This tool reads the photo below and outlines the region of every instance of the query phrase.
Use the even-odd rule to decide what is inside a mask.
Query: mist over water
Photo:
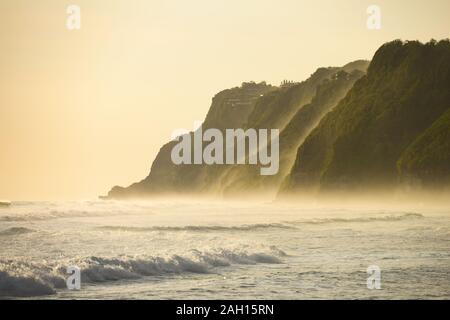
[[[230,202],[164,199],[150,201],[18,202],[7,208],[0,209],[0,297],[7,298],[17,297],[110,299],[115,298],[140,299],[322,299],[326,298],[363,299],[403,299],[408,298],[447,299],[450,295],[450,213],[448,206],[412,204],[408,205],[388,206],[384,203],[352,206],[317,202],[306,205],[297,203]],[[66,289],[66,269],[70,266],[81,267],[82,287],[79,292]],[[367,268],[373,265],[379,266],[382,273],[382,290],[369,290],[366,285]]]

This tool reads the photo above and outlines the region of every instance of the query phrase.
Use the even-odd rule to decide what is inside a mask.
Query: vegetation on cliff
[[[409,42],[394,41],[383,45],[378,51],[369,67],[367,75],[358,81],[347,95],[331,113],[324,117],[298,150],[296,161],[281,191],[312,190],[355,190],[362,188],[394,186],[400,182],[397,162],[407,172],[415,168],[424,174],[436,164],[430,159],[440,159],[445,146],[444,141],[443,124],[439,121],[434,128],[433,124],[450,108],[450,42],[446,40],[424,44],[415,41]],[[449,162],[440,162],[441,170],[448,171]],[[423,160],[429,156],[417,155],[423,152],[434,154],[428,161]],[[425,143],[429,144],[427,148],[423,148]],[[405,150],[410,146],[410,151]]]

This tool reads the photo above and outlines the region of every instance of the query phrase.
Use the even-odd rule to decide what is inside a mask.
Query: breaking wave
[[[372,222],[395,221],[399,221],[411,219],[418,219],[423,218],[423,215],[416,213],[406,213],[404,214],[365,217],[347,218],[326,218],[310,219],[291,221],[286,221],[282,223],[254,224],[235,226],[160,226],[144,227],[122,226],[101,226],[96,229],[110,231],[133,232],[154,232],[158,231],[175,232],[181,232],[185,231],[196,232],[221,232],[244,231],[256,231],[268,229],[297,229],[296,225],[309,224],[321,224],[344,223],[363,223]]]
[[[57,219],[64,218],[78,218],[99,216],[103,215],[107,213],[101,212],[92,212],[85,210],[52,210],[47,212],[43,210],[42,212],[38,211],[34,212],[32,211],[28,213],[23,213],[12,215],[4,215],[0,216],[0,221],[11,222],[37,221],[41,221]],[[118,213],[110,213],[111,215]],[[123,212],[119,212],[120,214]]]
[[[414,219],[421,219],[425,217],[421,214],[415,213],[405,213],[403,214],[396,214],[380,216],[363,217],[349,218],[325,218],[317,219],[301,220],[286,222],[294,225],[301,224],[321,224],[344,223],[362,223],[375,222],[398,221]]]
[[[224,232],[229,231],[254,231],[266,229],[295,229],[295,227],[284,224],[278,223],[274,223],[270,224],[256,224],[236,226],[182,226],[178,227],[174,226],[162,226],[142,227],[120,226],[104,226],[98,227],[98,229],[110,231],[138,232],[168,231],[173,232],[189,231],[194,232],[209,232],[220,231]]]
[[[28,228],[22,227],[13,227],[3,230],[0,231],[0,236],[12,236],[30,233],[34,232],[34,230]]]
[[[169,275],[187,273],[204,274],[213,273],[215,268],[236,265],[277,264],[282,263],[280,257],[287,256],[284,252],[274,247],[270,247],[268,252],[249,252],[241,250],[234,250],[220,249],[209,252],[204,252],[197,250],[193,250],[187,256],[175,255],[164,257],[153,257],[149,256],[138,258],[129,258],[125,257],[115,258],[106,258],[94,256],[70,261],[63,266],[51,264],[41,265],[24,261],[0,260],[0,297],[29,297],[55,294],[57,290],[65,288],[66,270],[68,266],[78,266],[81,270],[81,278],[82,284],[88,284],[122,280],[139,279],[144,277]]]

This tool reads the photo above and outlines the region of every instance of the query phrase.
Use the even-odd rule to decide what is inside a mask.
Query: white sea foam
[[[291,221],[287,223],[296,225],[297,224],[321,224],[344,223],[360,223],[379,222],[400,221],[414,219],[421,219],[425,217],[421,214],[415,213],[404,213],[400,214],[392,214],[376,216],[357,217],[347,218],[324,218],[310,219]]]
[[[0,211],[0,297],[34,297],[76,299],[128,298],[133,299],[287,299],[332,298],[338,296],[348,299],[369,298],[405,299],[414,298],[447,298],[450,287],[448,269],[450,257],[448,253],[450,216],[449,208],[427,209],[422,207],[353,209],[304,207],[294,205],[186,202],[162,201],[134,202],[94,201],[72,202],[32,202],[16,203]],[[376,264],[382,269],[384,290],[373,292],[366,288],[367,266]],[[82,286],[80,291],[67,290],[65,280],[69,276],[66,272],[68,266],[77,266],[81,268]]]
[[[18,260],[12,260],[0,261],[0,296],[24,297],[55,294],[56,290],[64,288],[66,266],[75,265],[81,268],[81,279],[84,284],[134,279],[151,276],[167,276],[185,273],[206,274],[214,272],[215,268],[236,265],[277,264],[282,263],[281,256],[285,256],[284,252],[272,246],[267,252],[250,252],[238,249],[234,250],[219,249],[208,252],[193,249],[187,256],[175,255],[164,257],[155,257],[149,256],[129,258],[125,257],[107,258],[93,256],[69,261],[65,265],[59,264],[39,264]]]

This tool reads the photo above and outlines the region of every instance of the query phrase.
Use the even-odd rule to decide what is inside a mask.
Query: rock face
[[[435,187],[450,186],[450,41],[426,43],[393,41],[382,46],[376,53],[371,63],[364,61],[355,61],[343,67],[320,68],[306,80],[300,83],[286,82],[279,88],[262,83],[245,83],[240,87],[222,91],[213,98],[212,105],[202,126],[203,130],[215,127],[224,133],[225,129],[280,129],[280,168],[278,174],[273,176],[260,176],[260,165],[174,165],[171,160],[171,151],[178,141],[171,141],[162,147],[155,160],[147,178],[126,188],[115,187],[109,192],[108,198],[144,197],[161,194],[231,196],[246,196],[252,193],[269,197],[306,192],[349,191],[404,186]]]
[[[290,193],[300,191],[316,191],[357,190],[363,188],[384,188],[414,181],[415,184],[448,184],[450,169],[449,142],[450,72],[450,41],[446,41],[426,43],[395,41],[384,45],[377,51],[365,77],[359,80],[334,110],[324,117],[298,150],[294,166],[282,187],[281,193]]]
[[[359,69],[344,68],[333,72],[331,77],[323,79],[315,88],[315,93],[310,102],[300,106],[297,110],[280,129],[280,161],[278,174],[273,176],[261,176],[257,166],[235,166],[227,170],[218,182],[220,183],[219,192],[227,196],[236,196],[250,190],[260,195],[274,196],[278,190],[283,180],[289,172],[295,160],[297,150],[307,136],[319,122],[324,115],[335,107],[351,88],[355,82],[365,74],[364,70],[368,63],[358,63]],[[343,70],[348,69],[350,73]]]
[[[241,87],[222,91],[214,97],[210,109],[202,126],[203,130],[210,128],[216,128],[224,132],[225,129],[249,128],[260,129],[286,129],[286,142],[281,141],[280,149],[290,151],[282,155],[280,173],[270,179],[264,179],[259,173],[261,169],[257,166],[244,166],[222,165],[213,166],[201,165],[174,165],[171,160],[171,151],[178,141],[172,141],[163,146],[154,161],[150,173],[147,178],[126,188],[114,187],[108,194],[109,198],[139,197],[172,193],[181,194],[201,194],[220,195],[238,193],[243,189],[257,188],[253,191],[269,192],[274,195],[295,158],[295,150],[324,114],[337,104],[345,95],[357,79],[364,75],[369,62],[360,60],[353,62],[341,68],[336,67],[320,68],[304,82],[275,87],[262,83],[243,83]],[[300,128],[299,134],[295,134],[296,128]]]
[[[401,181],[404,183],[434,188],[436,187],[440,188],[450,185],[450,107],[446,113],[437,120],[422,134],[417,137],[408,147],[402,155],[397,164]]]
[[[205,172],[206,166],[196,165],[174,165],[171,159],[171,151],[178,141],[170,141],[162,147],[152,165],[150,173],[145,179],[126,188],[116,186],[108,194],[108,198],[122,198],[139,197],[155,195],[159,195],[167,193],[193,193],[198,191],[205,183]],[[265,83],[243,83],[241,87],[237,87],[225,90],[219,93],[213,98],[211,107],[202,126],[203,129],[212,128],[223,129],[243,128],[249,115],[253,110],[256,104],[261,97],[277,89],[277,88]]]

